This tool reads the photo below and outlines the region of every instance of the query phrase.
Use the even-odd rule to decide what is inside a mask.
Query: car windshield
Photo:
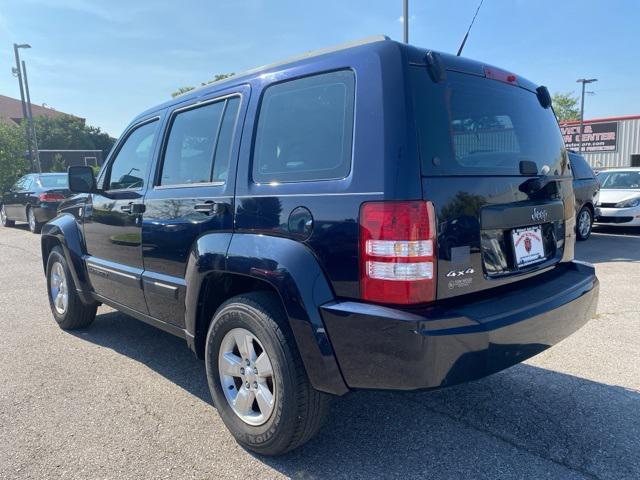
[[[43,188],[68,188],[68,174],[61,174],[59,175],[48,175],[39,177],[39,182]]]
[[[615,172],[604,172],[600,173],[599,178],[603,189],[640,189],[640,171],[621,171]]]

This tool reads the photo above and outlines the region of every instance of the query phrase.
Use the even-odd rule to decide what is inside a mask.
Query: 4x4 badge
[[[461,277],[467,275],[469,275],[475,273],[474,269],[470,267],[466,268],[468,269],[462,270],[453,270],[449,271],[446,275],[446,277]]]

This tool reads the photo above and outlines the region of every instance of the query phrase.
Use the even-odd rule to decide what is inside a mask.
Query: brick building
[[[49,171],[56,156],[60,156],[66,166],[75,165],[102,165],[103,161],[103,152],[100,150],[61,150],[39,149],[39,155],[41,166],[43,171]],[[4,95],[0,95],[0,123],[9,124],[19,126],[23,118],[23,114],[21,101]],[[52,118],[65,115],[78,118],[84,122],[84,118],[79,117],[47,107],[37,105],[32,103],[31,106],[33,117],[43,116]]]
[[[10,124],[19,125],[23,117],[21,101],[4,95],[0,95],[0,122]],[[43,116],[52,117],[67,115],[74,116],[51,108],[38,105],[32,103],[31,105],[33,117]]]

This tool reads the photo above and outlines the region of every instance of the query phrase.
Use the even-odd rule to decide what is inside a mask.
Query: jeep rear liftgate
[[[488,68],[468,73],[447,71],[444,80],[433,82],[424,68],[415,66],[410,68],[413,91],[413,105],[423,177],[423,197],[435,206],[437,218],[437,298],[447,298],[498,286],[544,272],[563,259],[573,259],[573,201],[568,159],[555,117],[550,108],[545,108],[538,94],[514,75]]]

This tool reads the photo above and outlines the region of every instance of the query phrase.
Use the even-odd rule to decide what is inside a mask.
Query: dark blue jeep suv
[[[529,358],[575,332],[595,314],[599,285],[592,266],[574,261],[575,219],[571,169],[547,90],[516,75],[478,62],[405,45],[381,37],[311,54],[226,79],[188,93],[140,114],[123,133],[96,179],[88,167],[69,168],[69,188],[77,194],[63,203],[58,216],[42,228],[42,252],[52,313],[63,329],[86,327],[94,320],[97,306],[103,303],[185,339],[189,347],[205,361],[209,386],[220,416],[242,446],[263,454],[280,454],[303,444],[318,430],[332,395],[343,395],[353,389],[409,390],[442,387],[480,378]]]

